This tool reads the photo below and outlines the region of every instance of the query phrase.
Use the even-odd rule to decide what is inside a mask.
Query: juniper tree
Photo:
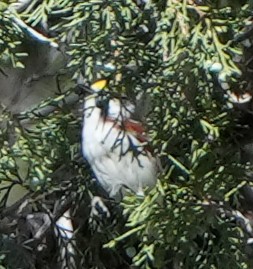
[[[56,265],[83,268],[250,268],[252,203],[251,179],[252,173],[251,153],[252,81],[252,1],[196,1],[192,0],[144,1],[101,1],[36,0],[32,1],[0,1],[1,83],[0,178],[1,182],[0,261],[2,268],[51,268]],[[96,183],[88,165],[83,158],[80,150],[83,101],[92,82],[102,78],[108,79],[111,96],[124,95],[137,105],[140,116],[146,125],[154,153],[160,160],[161,165],[157,186],[143,198],[129,193],[120,204],[113,201],[106,201],[111,213],[111,218],[98,218],[96,224],[90,222],[91,198],[95,195],[105,195]],[[69,207],[75,230],[73,242],[75,263],[69,256],[67,244],[56,230],[55,222]]]

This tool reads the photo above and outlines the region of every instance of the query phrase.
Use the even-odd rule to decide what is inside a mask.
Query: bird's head
[[[85,109],[95,109],[97,112],[99,109],[101,117],[119,120],[124,120],[130,118],[135,108],[133,104],[129,102],[126,98],[122,97],[117,97],[119,98],[114,97],[107,91],[105,89],[107,85],[107,81],[105,80],[99,80],[92,84],[90,88],[93,92],[93,94],[86,97],[85,102]]]

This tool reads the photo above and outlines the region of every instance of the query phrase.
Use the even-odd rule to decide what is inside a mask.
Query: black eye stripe
[[[97,106],[100,110],[101,108],[101,115],[106,116],[107,116],[109,107],[109,99],[101,96],[98,96],[96,99],[96,108]]]
[[[96,102],[96,107],[103,109],[104,109],[106,105],[106,101],[105,100],[97,99]]]

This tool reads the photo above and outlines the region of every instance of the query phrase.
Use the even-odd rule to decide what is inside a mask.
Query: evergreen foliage
[[[0,268],[17,268],[14,260],[15,252],[21,259],[20,268],[53,268],[59,257],[59,240],[46,238],[53,232],[49,231],[36,241],[28,228],[20,229],[28,214],[42,213],[49,215],[53,223],[71,205],[77,231],[75,236],[77,268],[221,268],[251,268],[247,240],[253,236],[247,222],[252,210],[244,191],[251,185],[252,165],[250,161],[251,150],[244,146],[252,143],[250,121],[252,116],[251,101],[236,106],[231,100],[234,96],[241,97],[252,94],[251,83],[252,45],[252,5],[251,1],[233,1],[155,0],[151,1],[111,0],[68,1],[64,0],[30,1],[0,1],[0,45],[1,75],[6,77],[11,66],[26,69],[25,62],[28,47],[38,43],[38,50],[44,46],[51,50],[57,43],[64,56],[62,68],[54,73],[58,88],[52,90],[52,95],[27,110],[17,113],[2,104],[0,119],[0,190],[1,195],[0,232]],[[80,148],[82,116],[81,107],[85,93],[82,89],[97,79],[108,77],[110,94],[125,95],[134,102],[141,93],[145,96],[146,103],[142,108],[148,111],[144,120],[148,130],[152,146],[161,163],[161,170],[156,188],[142,198],[129,193],[119,205],[112,201],[107,202],[113,216],[109,219],[98,219],[97,226],[89,222],[91,196],[102,193],[93,181],[91,172],[82,157]],[[21,210],[19,201],[16,207],[8,208],[8,198],[13,187],[20,185],[28,192],[28,206]],[[47,65],[52,66],[57,64],[48,58]],[[39,252],[38,247],[45,243],[45,247]],[[41,78],[46,73],[38,73]]]

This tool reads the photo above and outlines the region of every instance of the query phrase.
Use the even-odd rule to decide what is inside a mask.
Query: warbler
[[[125,188],[129,189],[139,195],[143,195],[146,187],[152,188],[156,183],[157,175],[157,161],[152,152],[148,146],[148,140],[144,127],[142,123],[133,119],[132,116],[135,110],[135,105],[124,98],[112,97],[103,91],[107,85],[107,80],[99,80],[91,85],[92,94],[86,97],[84,104],[84,111],[82,135],[82,147],[83,155],[90,165],[99,183],[112,199],[124,195]]]

